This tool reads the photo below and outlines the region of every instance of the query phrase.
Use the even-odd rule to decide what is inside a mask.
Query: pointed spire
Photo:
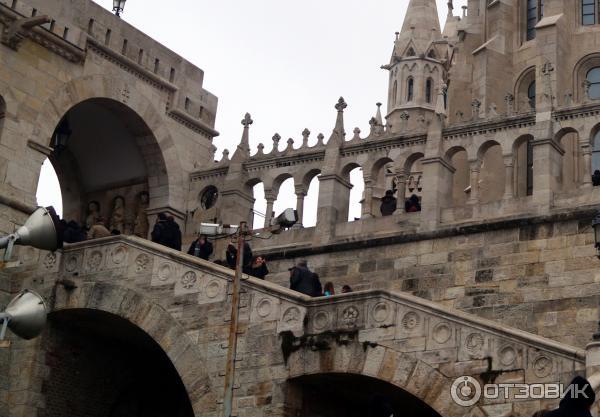
[[[232,161],[236,161],[245,160],[250,157],[249,134],[249,128],[253,123],[250,113],[246,113],[244,119],[240,122],[244,126],[241,140],[232,158]]]
[[[383,126],[383,120],[381,112],[381,109],[382,103],[378,102],[377,104],[376,102],[377,110],[375,118],[378,124],[382,126]]]
[[[410,0],[406,13],[400,36],[396,42],[396,54],[400,56],[411,42],[415,45],[417,49],[416,54],[425,53],[431,41],[441,38],[440,24],[438,14],[436,0]]]
[[[345,138],[344,119],[343,117],[344,109],[348,106],[343,97],[340,97],[335,107],[337,111],[336,123],[330,139],[328,142],[328,146],[339,146],[344,143]]]

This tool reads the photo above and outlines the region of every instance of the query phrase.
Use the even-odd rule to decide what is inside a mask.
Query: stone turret
[[[442,52],[438,43],[442,41],[437,9],[436,0],[410,0],[401,32],[397,33],[390,64],[381,67],[390,71],[389,85],[387,122],[393,133],[400,133],[405,130],[417,130],[424,127],[423,120],[429,121],[433,116],[436,106],[436,92],[444,78],[444,68],[441,62]],[[404,121],[408,114],[408,122]]]

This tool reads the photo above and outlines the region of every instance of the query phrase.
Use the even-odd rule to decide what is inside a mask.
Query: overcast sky
[[[368,120],[375,114],[377,101],[386,104],[388,72],[379,68],[390,60],[395,32],[401,29],[408,0],[307,0],[299,1],[263,0],[246,1],[236,0],[128,0],[122,18],[165,45],[204,70],[204,88],[220,98],[215,128],[222,134],[213,141],[218,148],[216,157],[220,160],[223,149],[234,150],[242,134],[241,120],[246,112],[251,113],[254,123],[251,129],[251,147],[254,154],[257,143],[264,143],[266,152],[272,148],[272,137],[276,131],[282,136],[280,147],[286,146],[287,138],[293,138],[297,147],[301,142],[301,132],[305,127],[311,131],[311,145],[320,131],[328,138],[334,125],[336,114],[334,106],[340,96],[344,96],[348,105],[345,114],[346,131],[350,137],[355,126],[365,132],[369,130]],[[38,197],[40,204],[58,204],[57,187],[47,166],[43,171]],[[276,205],[276,212],[296,204],[291,181],[282,186],[280,201]],[[357,204],[363,189],[358,184],[353,191],[352,217],[360,217],[360,208]],[[315,187],[311,187],[307,211],[312,214],[316,208]],[[446,0],[437,0],[442,26],[447,13]],[[458,15],[465,0],[454,0],[454,14]],[[112,8],[112,0],[95,0],[104,7]],[[258,201],[257,210],[264,212],[264,203]],[[360,183],[360,174],[354,173],[353,182]]]

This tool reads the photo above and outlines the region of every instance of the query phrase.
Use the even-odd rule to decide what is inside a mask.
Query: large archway
[[[371,377],[356,374],[326,373],[299,377],[289,381],[288,397],[293,397],[292,406],[300,417],[377,417],[402,416],[441,417],[438,413],[422,401],[409,393],[390,383]]]
[[[193,417],[194,413],[185,387],[175,368],[163,350],[149,335],[127,320],[116,315],[98,310],[80,308],[56,311],[50,314],[48,326],[43,339],[47,370],[43,383],[45,395],[45,406],[44,415],[48,417],[61,417],[67,415],[75,417],[120,417],[124,416],[167,417]]]
[[[51,145],[54,150],[49,158],[59,178],[63,201],[63,218],[73,220],[90,227],[95,218],[101,217],[106,226],[126,234],[135,234],[142,237],[147,236],[149,224],[146,211],[151,200],[161,199],[167,188],[168,180],[165,161],[152,131],[138,114],[125,104],[107,98],[94,98],[80,102],[69,109],[55,128]]]

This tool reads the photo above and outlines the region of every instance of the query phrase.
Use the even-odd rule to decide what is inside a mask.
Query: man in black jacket
[[[595,401],[595,393],[589,382],[584,377],[576,376],[573,380],[568,388],[564,397],[561,401],[558,409],[544,414],[544,417],[592,417],[590,410]]]
[[[294,267],[290,268],[290,289],[313,297],[317,297],[321,295],[318,291],[317,286],[318,288],[316,277],[315,279],[315,274],[308,269],[306,260],[302,260]]]
[[[176,250],[181,250],[181,232],[178,224],[177,224],[172,216],[167,217],[166,213],[159,213],[157,221],[151,234],[152,241]]]
[[[207,236],[202,234],[192,243],[188,251],[188,254],[198,257],[205,260],[208,260],[210,256],[213,252],[213,247],[212,243],[208,241]]]

